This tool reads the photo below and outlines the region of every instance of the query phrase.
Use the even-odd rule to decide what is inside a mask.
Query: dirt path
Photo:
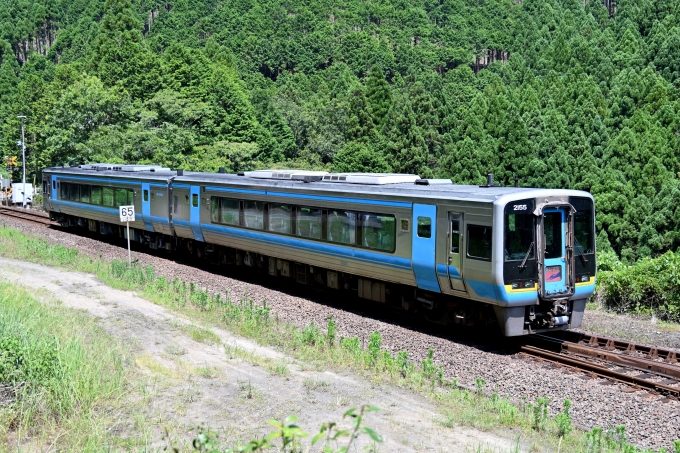
[[[375,385],[352,374],[310,370],[296,360],[270,348],[265,348],[222,329],[211,328],[212,336],[186,319],[129,292],[110,288],[91,275],[61,270],[36,264],[0,258],[4,278],[29,288],[39,298],[60,300],[66,306],[87,311],[111,333],[128,343],[135,357],[135,364],[147,376],[130,407],[138,407],[138,415],[149,422],[139,424],[142,429],[136,436],[146,436],[151,449],[162,449],[168,442],[163,433],[168,433],[170,442],[179,447],[187,447],[197,425],[206,425],[217,431],[222,439],[246,441],[269,432],[268,419],[297,415],[301,426],[313,435],[324,421],[340,421],[345,410],[365,404],[378,405],[382,411],[367,416],[366,424],[381,434],[385,441],[377,446],[380,452],[425,452],[512,451],[517,441],[512,432],[500,434],[460,427],[448,428],[439,423],[443,416],[433,404],[414,394],[391,386]]]

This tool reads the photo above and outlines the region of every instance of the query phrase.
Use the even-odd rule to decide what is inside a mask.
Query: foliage
[[[72,449],[76,451],[94,451],[93,446],[104,444],[110,433],[103,427],[111,421],[108,414],[119,411],[119,400],[126,391],[124,364],[126,354],[122,347],[86,316],[58,305],[39,301],[22,288],[10,283],[0,282],[0,387],[2,391],[2,410],[0,414],[1,439],[4,445],[12,439],[22,441],[26,436],[36,440],[57,432],[72,432],[74,438],[68,439],[56,436],[51,444],[60,449]]]
[[[645,258],[633,265],[611,264],[607,267],[613,270],[601,271],[598,275],[598,287],[596,297],[607,307],[619,312],[654,313],[661,319],[675,321],[680,320],[680,252],[669,252],[655,258]]]
[[[301,451],[300,440],[309,436],[297,423],[297,417],[290,416],[282,421],[270,420],[269,424],[274,428],[270,434],[260,439],[251,440],[247,445],[225,449],[221,447],[217,433],[203,427],[199,427],[199,433],[193,441],[192,445],[195,452],[208,453],[224,452],[229,453],[243,453],[261,451],[277,447],[283,453],[287,452],[291,453]],[[347,453],[355,440],[362,434],[366,434],[375,442],[382,442],[382,437],[372,429],[363,425],[364,413],[379,411],[378,407],[365,405],[358,408],[351,408],[344,413],[343,419],[348,418],[351,422],[350,429],[340,429],[337,422],[323,423],[318,433],[313,438],[311,444],[315,445],[321,441],[322,453]],[[346,445],[338,448],[333,448],[341,438],[349,438]],[[281,446],[276,445],[276,439],[280,439]],[[174,452],[179,452],[178,448],[173,448]]]
[[[270,166],[331,169],[335,171],[417,172],[421,177],[451,178],[457,183],[481,183],[488,172],[501,184],[512,184],[515,173],[523,186],[585,189],[596,197],[599,247],[614,252],[624,264],[680,248],[680,98],[680,6],[667,0],[620,0],[611,12],[599,1],[585,2],[500,0],[439,2],[349,0],[342,5],[316,0],[305,2],[275,0],[255,4],[233,0],[218,4],[197,0],[172,5],[138,0],[33,1],[0,3],[0,155],[16,155],[20,123],[16,116],[25,113],[28,172],[38,174],[43,166],[101,161],[161,164],[176,168],[215,171],[221,167],[233,172]]]
[[[551,399],[547,397],[539,397],[534,405],[532,405],[533,419],[533,428],[537,431],[541,431],[545,430],[546,424],[548,420],[548,405]]]
[[[555,417],[555,421],[557,426],[557,433],[558,437],[563,437],[573,430],[572,426],[571,417],[569,412],[571,407],[571,400],[565,399],[563,403],[563,408],[561,412]]]

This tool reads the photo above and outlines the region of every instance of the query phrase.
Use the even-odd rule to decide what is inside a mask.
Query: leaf
[[[343,415],[343,418],[348,417],[356,417],[357,413],[357,409],[355,408],[350,408],[350,409],[346,411]]]
[[[366,433],[376,442],[383,442],[383,440],[381,436],[376,432],[372,429],[367,427],[362,427],[362,431]]]

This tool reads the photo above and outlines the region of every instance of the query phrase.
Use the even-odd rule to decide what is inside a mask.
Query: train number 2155
[[[525,204],[521,205],[513,205],[513,210],[518,211],[523,211],[527,210],[527,205]]]

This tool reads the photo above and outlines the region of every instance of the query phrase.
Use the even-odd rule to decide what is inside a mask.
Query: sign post
[[[127,233],[128,255],[128,267],[131,267],[131,262],[130,239],[130,235],[129,222],[135,222],[135,217],[134,204],[129,206],[119,206],[120,220],[122,222],[126,222],[127,228]]]

